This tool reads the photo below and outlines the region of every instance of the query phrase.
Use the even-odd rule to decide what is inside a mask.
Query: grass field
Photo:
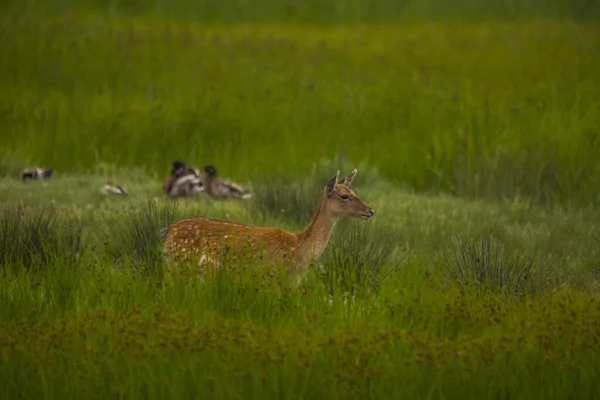
[[[600,210],[600,138],[600,38],[599,9],[594,3],[550,1],[499,2],[487,7],[478,2],[406,1],[260,2],[69,2],[4,2],[0,19],[0,333],[0,397],[5,398],[415,398],[590,398],[600,391]],[[297,231],[310,221],[325,183],[337,170],[344,173],[359,168],[353,188],[377,213],[371,221],[341,221],[327,250],[301,286],[259,275],[257,265],[230,265],[204,284],[193,274],[177,274],[166,280],[158,230],[183,216],[204,215]],[[174,159],[216,166],[220,174],[247,185],[255,195],[251,201],[214,202],[207,197],[169,201],[160,190]],[[22,183],[16,177],[22,167],[53,166],[56,172],[49,181]],[[109,197],[99,192],[107,181],[124,185],[129,197]]]

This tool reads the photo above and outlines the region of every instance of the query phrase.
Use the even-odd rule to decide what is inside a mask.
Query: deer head
[[[341,178],[339,176],[339,170],[328,182],[324,189],[324,195],[326,198],[326,206],[330,212],[337,216],[345,215],[356,218],[369,219],[374,216],[374,210],[363,202],[350,187],[357,173],[356,169],[347,175]]]

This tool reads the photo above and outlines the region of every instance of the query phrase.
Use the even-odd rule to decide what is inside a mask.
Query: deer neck
[[[308,263],[313,259],[317,258],[322,254],[326,247],[330,238],[332,232],[338,220],[338,216],[334,215],[327,207],[327,198],[324,194],[318,208],[312,220],[306,228],[296,235],[298,240],[297,247],[297,252],[299,260],[302,264]]]

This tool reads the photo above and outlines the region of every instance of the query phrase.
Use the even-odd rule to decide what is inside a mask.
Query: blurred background
[[[540,203],[587,205],[598,202],[600,66],[600,2],[589,0],[404,0],[309,0],[301,2],[284,0],[54,1],[2,1],[0,49],[0,124],[1,128],[0,175],[12,175],[29,165],[52,165],[58,174],[98,172],[99,165],[109,165],[125,174],[130,167],[157,178],[166,176],[174,158],[202,166],[212,162],[222,174],[244,180],[276,171],[298,178],[321,160],[344,160],[348,166],[367,163],[386,179],[411,191],[450,194],[467,197],[499,199],[523,196]]]

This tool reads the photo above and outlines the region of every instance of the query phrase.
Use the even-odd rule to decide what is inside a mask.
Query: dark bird
[[[215,167],[209,164],[204,167],[204,189],[212,198],[217,199],[236,198],[243,199],[247,199],[251,197],[250,193],[239,185],[233,182],[219,178]]]
[[[170,177],[163,183],[163,189],[167,196],[171,198],[186,197],[193,196],[204,191],[203,183],[198,170],[180,161],[177,160],[172,163],[172,168]]]
[[[44,169],[36,167],[37,168],[27,168],[20,172],[20,179],[24,182],[31,180],[48,179],[53,173],[53,168],[48,168]]]
[[[122,186],[118,185],[112,185],[114,184],[106,183],[102,188],[102,193],[109,195],[123,195],[127,196],[128,194],[127,192]]]

